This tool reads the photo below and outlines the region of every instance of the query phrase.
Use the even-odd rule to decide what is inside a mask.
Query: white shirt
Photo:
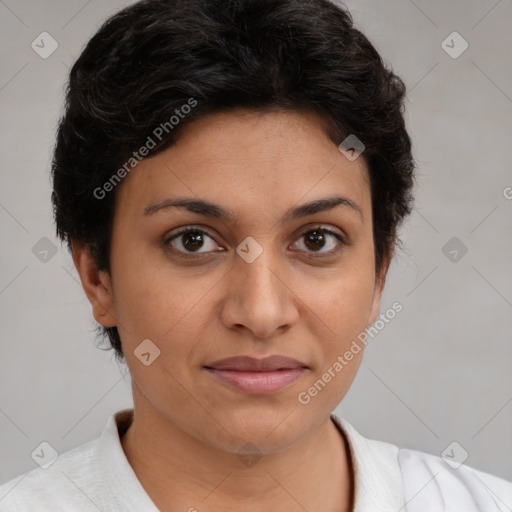
[[[355,512],[512,512],[512,483],[500,478],[463,465],[455,469],[441,458],[418,451],[400,448],[392,444],[365,438],[347,421],[332,414],[331,419],[348,440],[355,477]],[[63,511],[120,512],[159,512],[137,478],[124,453],[120,437],[129,425],[133,409],[124,409],[110,416],[100,437],[61,454],[46,469],[39,467],[19,476],[0,486],[0,512],[56,512]],[[200,511],[200,503],[190,505]]]

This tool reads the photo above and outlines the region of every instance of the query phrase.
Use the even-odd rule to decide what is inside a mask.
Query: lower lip
[[[304,368],[296,368],[271,371],[245,371],[223,370],[207,368],[208,372],[210,373],[226,384],[248,394],[270,394],[284,389],[296,382],[305,370]]]

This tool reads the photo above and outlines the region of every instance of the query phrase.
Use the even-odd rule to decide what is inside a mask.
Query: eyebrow
[[[233,211],[229,209],[202,199],[188,198],[185,197],[181,198],[167,198],[147,206],[144,210],[144,215],[149,216],[165,209],[174,208],[182,208],[194,213],[208,217],[218,218],[225,221],[232,222],[236,221],[237,217]],[[330,210],[338,206],[343,206],[354,212],[359,214],[361,221],[364,221],[361,208],[353,201],[346,197],[337,195],[330,197],[318,199],[292,208],[286,212],[280,220],[280,222],[294,220],[318,213]]]

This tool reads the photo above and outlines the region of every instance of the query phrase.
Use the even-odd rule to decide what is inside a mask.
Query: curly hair
[[[115,190],[98,199],[98,191],[164,121],[168,120],[193,98],[197,105],[176,125],[167,129],[151,152],[152,157],[172,145],[183,127],[206,114],[242,108],[260,111],[289,110],[315,113],[325,121],[329,138],[338,146],[348,135],[354,135],[366,145],[362,156],[367,165],[370,177],[376,274],[400,242],[396,231],[405,216],[411,213],[414,163],[403,116],[405,84],[383,61],[372,44],[354,25],[351,15],[344,5],[325,0],[142,0],[110,17],[91,39],[71,69],[66,90],[65,110],[59,124],[52,162],[53,191],[52,196],[57,235],[71,247],[72,240],[88,245],[99,270],[110,272],[110,242],[115,203]],[[116,327],[100,327],[119,359],[124,360],[119,333]]]

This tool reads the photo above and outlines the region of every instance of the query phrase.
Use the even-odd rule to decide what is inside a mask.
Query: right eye
[[[199,228],[189,226],[184,228],[173,234],[165,240],[165,246],[169,246],[173,252],[177,253],[184,257],[191,257],[195,254],[203,255],[209,252],[218,252],[213,248],[206,251],[198,251],[203,248],[207,239],[213,240],[213,239],[209,232]],[[213,247],[217,244],[209,244]]]

